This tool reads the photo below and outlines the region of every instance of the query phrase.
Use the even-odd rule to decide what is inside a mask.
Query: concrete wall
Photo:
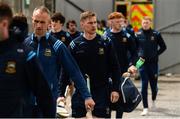
[[[91,10],[97,13],[98,19],[107,19],[107,15],[111,12],[112,12],[113,7],[112,9],[113,4],[112,0],[70,0],[81,8],[85,10]],[[56,11],[58,11],[65,15],[67,21],[69,19],[75,19],[79,24],[79,17],[81,12],[79,11],[71,5],[64,0],[56,0]]]
[[[154,0],[155,10],[155,28],[161,31],[161,33],[167,45],[167,49],[160,57],[159,63],[160,65],[160,69],[162,72],[163,73],[169,73],[167,72],[174,73],[180,73],[180,33],[180,17],[179,12],[180,14],[180,9],[179,4],[180,6],[180,0]]]
[[[156,28],[160,28],[176,21],[179,19],[180,19],[180,14],[179,16],[180,10],[180,6],[179,8],[180,2],[180,0],[154,0],[155,2],[154,1],[155,5],[154,3],[155,7],[155,15],[156,19],[155,20],[155,24]]]

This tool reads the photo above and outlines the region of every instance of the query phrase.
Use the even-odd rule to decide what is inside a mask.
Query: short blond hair
[[[80,14],[80,21],[86,20],[87,18],[96,17],[96,13],[89,11],[87,11]]]
[[[108,20],[110,20],[118,18],[125,18],[123,14],[119,12],[113,12],[108,15]]]
[[[152,18],[148,16],[144,16],[142,20],[150,20],[148,21],[152,22]]]

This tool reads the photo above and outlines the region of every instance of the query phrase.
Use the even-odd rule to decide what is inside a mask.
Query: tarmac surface
[[[152,105],[151,97],[151,93],[150,86],[148,86],[149,88],[148,92],[149,110],[149,114],[146,116],[141,116],[140,113],[141,113],[143,108],[142,106],[142,102],[139,104],[137,108],[133,112],[129,113],[124,113],[123,118],[149,118],[153,119],[164,118],[169,119],[174,118],[178,118],[180,119],[180,75],[173,75],[168,77],[166,76],[161,76],[159,77],[158,88],[158,94],[156,102],[156,109],[151,109],[151,103]],[[141,87],[140,81],[134,80],[135,84],[138,88],[140,91],[140,85]]]
[[[151,93],[150,86],[147,87],[149,87],[148,92],[149,110],[149,112],[147,116],[142,116],[140,115],[143,109],[142,105],[142,101],[138,106],[133,112],[129,113],[124,113],[123,116],[124,119],[145,119],[143,118],[150,119],[173,119],[180,119],[180,75],[173,75],[171,76],[159,76],[158,89],[158,94],[156,102],[156,107],[155,109],[151,109],[151,102],[152,104],[151,97]],[[140,89],[141,84],[140,80],[134,80],[135,85],[137,86],[140,91]],[[110,117],[114,118],[115,116],[114,114]],[[71,111],[70,107],[67,111]],[[67,103],[68,103],[70,99],[68,99]],[[70,106],[69,104],[68,108]],[[71,118],[70,116],[69,118]]]

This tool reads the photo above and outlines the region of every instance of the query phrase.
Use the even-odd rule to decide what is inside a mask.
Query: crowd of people
[[[56,113],[61,114],[58,116],[70,116],[77,118],[87,117],[89,113],[92,117],[101,118],[110,118],[112,109],[116,111],[116,118],[123,118],[123,109],[121,92],[119,86],[124,75],[128,73],[131,76],[135,76],[139,70],[142,84],[141,89],[143,107],[142,116],[148,115],[148,82],[150,82],[152,93],[153,106],[155,107],[156,100],[158,89],[157,83],[158,81],[158,56],[166,50],[166,46],[161,34],[157,31],[151,28],[152,19],[146,15],[142,20],[142,27],[136,34],[121,12],[112,12],[107,16],[108,22],[108,28],[105,21],[97,21],[97,16],[95,12],[90,11],[86,11],[80,14],[80,21],[79,21],[82,31],[77,31],[77,24],[75,20],[69,20],[66,24],[67,31],[64,30],[65,18],[62,13],[58,12],[51,14],[49,10],[43,6],[36,7],[33,12],[32,17],[32,23],[33,33],[28,33],[28,24],[26,16],[20,13],[13,15],[11,8],[6,3],[0,3],[0,89],[0,117],[37,117],[35,118],[49,117],[53,118],[57,116]],[[65,108],[65,99],[67,95],[67,91],[71,97],[71,107],[72,111],[71,116],[69,113]],[[141,58],[146,62],[139,69],[135,66],[137,61]],[[68,91],[65,90],[69,87]]]

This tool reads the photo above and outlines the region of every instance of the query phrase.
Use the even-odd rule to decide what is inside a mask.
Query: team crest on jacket
[[[61,41],[64,42],[66,41],[65,37],[61,37]]]
[[[102,55],[104,54],[104,48],[99,48],[99,53],[97,54]]]
[[[19,53],[23,53],[25,51],[22,49],[17,49],[18,54]]]
[[[125,37],[123,37],[123,41],[124,43],[127,42],[127,38]]]
[[[46,48],[45,51],[44,55],[49,57],[50,55],[51,57],[51,49]]]
[[[5,72],[9,74],[13,74],[16,73],[16,62],[12,61],[8,61],[10,62],[7,62],[7,66],[6,67]]]
[[[151,40],[154,41],[155,37],[154,39],[154,36],[151,36]]]

